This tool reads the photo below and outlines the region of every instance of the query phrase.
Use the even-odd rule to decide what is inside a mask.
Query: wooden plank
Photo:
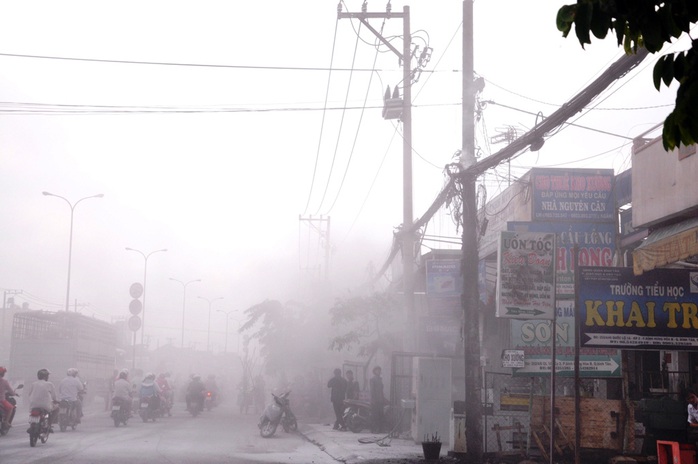
[[[549,455],[546,450],[541,441],[541,440],[536,432],[537,431],[532,430],[531,433],[534,439],[538,446],[538,447],[546,462],[550,461]]]

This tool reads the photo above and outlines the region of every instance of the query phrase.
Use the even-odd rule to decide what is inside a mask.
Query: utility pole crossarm
[[[405,15],[397,13],[396,14],[390,13],[339,13],[339,19],[346,18],[357,18],[385,45],[398,56],[398,58],[403,62],[403,54],[381,35],[381,33],[371,26],[366,19],[369,18],[379,18],[388,19],[392,17],[401,18]]]

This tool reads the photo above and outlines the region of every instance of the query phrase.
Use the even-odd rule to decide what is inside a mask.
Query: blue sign
[[[569,170],[538,168],[533,168],[531,174],[533,217],[533,221],[571,221],[594,222],[616,222],[616,212],[614,194],[614,175],[612,169],[573,169]]]
[[[581,347],[607,347],[633,349],[695,350],[698,346],[698,271],[681,269],[656,269],[635,277],[631,268],[617,268],[579,267],[579,292],[576,303],[580,311]]]

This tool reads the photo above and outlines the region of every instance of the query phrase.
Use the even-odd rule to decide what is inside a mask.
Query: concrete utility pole
[[[413,221],[412,180],[412,138],[411,93],[412,77],[411,60],[412,56],[411,45],[410,16],[410,6],[403,6],[403,13],[392,12],[389,1],[385,13],[370,13],[365,11],[366,3],[364,2],[361,13],[342,13],[341,8],[341,2],[338,7],[338,18],[352,18],[357,19],[366,27],[386,46],[397,56],[402,64],[403,72],[403,98],[400,119],[403,124],[403,219],[402,250],[404,295],[410,333],[414,335],[416,324],[414,297],[415,240],[413,232],[408,232],[412,225]],[[397,49],[373,27],[366,21],[371,18],[386,19],[396,18],[403,20],[403,48],[401,52]],[[406,348],[411,349],[416,348],[416,336],[407,337],[407,342],[414,344]]]
[[[468,462],[481,462],[482,454],[482,417],[480,347],[480,322],[479,299],[477,282],[478,262],[476,183],[477,175],[468,173],[467,168],[475,163],[475,139],[474,135],[475,99],[476,90],[474,84],[473,19],[473,0],[464,0],[463,5],[463,74],[462,91],[463,95],[462,118],[461,184],[462,206],[462,262],[463,292],[461,301],[463,313],[464,361],[465,373],[465,399],[466,415],[465,419]]]

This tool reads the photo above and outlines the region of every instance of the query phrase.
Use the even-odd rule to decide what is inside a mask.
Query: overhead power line
[[[203,68],[214,68],[246,70],[297,71],[330,71],[357,72],[392,71],[396,72],[400,69],[340,68],[287,66],[273,65],[262,66],[260,65],[242,65],[199,63],[171,62],[126,60],[72,57],[4,53],[0,53],[0,56],[15,58],[64,61],[87,62],[113,64],[139,65],[156,66],[184,67]],[[428,70],[423,71],[432,73],[437,72],[458,72],[458,70]]]

